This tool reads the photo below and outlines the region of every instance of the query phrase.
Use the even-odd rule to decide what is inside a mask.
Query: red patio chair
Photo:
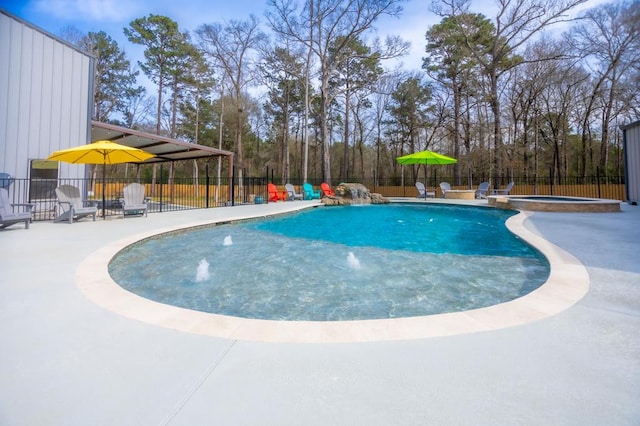
[[[331,189],[327,183],[322,183],[321,186],[321,190],[324,196],[335,196],[335,194],[333,190]]]
[[[269,195],[268,201],[276,202],[280,200],[285,201],[286,201],[287,197],[287,192],[285,191],[279,191],[275,185],[271,183],[268,183],[268,197]]]

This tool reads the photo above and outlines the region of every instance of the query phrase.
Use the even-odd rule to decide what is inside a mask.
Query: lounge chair
[[[309,183],[304,183],[303,186],[303,194],[304,192],[303,198],[306,200],[319,199],[321,198],[321,194],[319,190],[314,190],[312,185]]]
[[[490,182],[483,182],[479,184],[478,189],[477,189],[475,194],[475,198],[479,198],[486,199],[487,197],[487,192],[490,186]]]
[[[285,191],[279,191],[275,185],[271,183],[268,183],[268,201],[276,202],[280,200],[285,201],[286,201],[287,197],[287,192]]]
[[[61,185],[55,189],[59,206],[62,212],[59,216],[54,219],[54,222],[68,221],[71,225],[74,219],[78,220],[87,216],[92,216],[94,222],[96,219],[97,209],[97,205],[89,206],[86,200],[82,200],[79,189],[70,185]]]
[[[442,182],[439,184],[442,194],[442,198],[445,198],[445,192],[451,190],[451,186],[450,183],[446,182]]]
[[[32,218],[31,209],[33,208],[33,204],[16,204],[10,202],[8,192],[6,188],[0,188],[0,229],[3,229],[14,224],[24,222],[25,225],[25,229],[28,229]],[[26,211],[14,213],[14,207],[22,207],[26,209]]]
[[[302,200],[304,196],[303,195],[302,193],[296,193],[295,188],[292,184],[288,183],[284,185],[287,192],[287,199],[290,200]]]
[[[328,184],[323,182],[322,184],[321,182],[321,189],[322,195],[327,196],[335,196],[335,194]]]
[[[128,214],[139,214],[147,216],[148,199],[145,196],[145,187],[138,183],[132,183],[127,185],[123,189],[123,197],[122,202],[123,218]]]
[[[419,198],[425,198],[429,197],[434,198],[435,196],[435,192],[431,192],[427,191],[423,183],[421,182],[416,182],[415,185],[419,193],[420,194],[416,197]]]
[[[495,189],[491,191],[492,195],[508,195],[514,185],[514,182],[512,181],[503,189]]]

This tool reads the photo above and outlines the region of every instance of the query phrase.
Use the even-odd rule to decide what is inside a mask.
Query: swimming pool
[[[359,206],[322,208],[281,217],[203,228],[193,231],[165,234],[128,247],[113,258],[109,265],[109,273],[122,287],[143,297],[163,303],[200,311],[245,318],[296,321],[334,321],[412,317],[480,308],[519,298],[540,286],[549,275],[549,267],[544,257],[506,229],[503,222],[514,213],[494,209],[450,206],[393,204],[382,206]]]

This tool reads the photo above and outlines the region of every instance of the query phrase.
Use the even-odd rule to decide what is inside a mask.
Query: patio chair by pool
[[[302,193],[296,193],[295,188],[292,184],[288,183],[284,185],[287,192],[287,199],[290,200],[302,200],[304,196],[303,195]]]
[[[15,204],[10,202],[8,192],[6,188],[0,188],[0,229],[8,228],[6,227],[23,222],[25,225],[25,229],[28,229],[31,221],[31,210],[34,206],[31,204]],[[26,209],[26,211],[20,212],[14,212],[14,207],[22,207]]]
[[[142,215],[147,216],[148,199],[145,196],[145,187],[138,183],[133,183],[126,185],[123,189],[123,197],[122,202],[123,218],[128,214],[133,215]]]
[[[285,191],[279,191],[275,185],[271,183],[268,183],[268,201],[276,202],[280,200],[285,201],[286,201],[287,197],[287,192]]]
[[[416,182],[415,185],[419,193],[420,194],[416,197],[419,198],[425,198],[429,197],[434,198],[435,196],[435,192],[431,192],[427,191],[423,183],[421,182]]]
[[[445,198],[445,192],[451,190],[451,186],[450,183],[446,182],[442,182],[439,184],[442,194],[442,198]]]
[[[93,220],[96,221],[97,205],[89,206],[86,200],[82,200],[79,189],[71,185],[61,185],[55,189],[59,206],[62,212],[59,216],[54,219],[54,222],[68,221],[71,225],[74,219],[77,220],[87,216],[93,216]]]
[[[335,196],[335,194],[328,184],[323,182],[321,185],[321,191],[324,196]]]
[[[487,197],[487,192],[489,188],[490,184],[489,182],[483,182],[479,184],[478,189],[477,189],[475,194],[475,198],[481,198],[486,199]]]
[[[313,186],[309,183],[304,183],[303,186],[303,193],[304,193],[303,197],[305,200],[320,199],[321,195],[320,191],[318,190],[314,190]]]
[[[514,182],[512,181],[503,189],[495,189],[491,191],[492,195],[508,195],[514,185]]]

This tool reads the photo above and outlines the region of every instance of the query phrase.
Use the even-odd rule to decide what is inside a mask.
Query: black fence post
[[[601,195],[600,176],[600,169],[598,165],[596,168],[596,174],[597,190],[598,198],[602,198]]]
[[[235,185],[236,173],[236,169],[234,165],[232,168],[232,174],[230,186],[231,186],[231,205],[234,206],[235,206]]]
[[[163,166],[164,165],[160,164],[160,175],[159,190],[160,208],[160,212],[164,211],[163,210]]]
[[[206,209],[210,207],[209,201],[210,203],[210,191],[209,184],[210,186],[209,168],[209,164],[205,164],[205,203]]]

